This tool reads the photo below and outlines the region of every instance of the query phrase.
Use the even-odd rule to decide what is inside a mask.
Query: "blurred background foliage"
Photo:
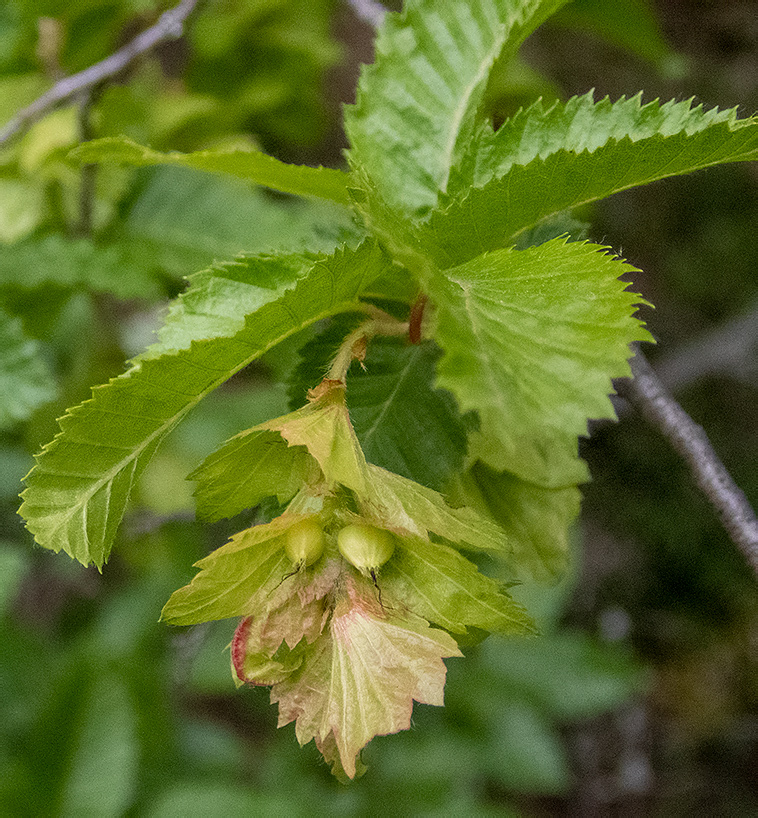
[[[172,590],[191,579],[193,563],[240,527],[239,520],[201,527],[194,522],[187,473],[228,435],[287,410],[286,380],[295,367],[301,337],[274,351],[209,398],[181,425],[144,474],[113,557],[102,574],[34,547],[15,514],[20,481],[65,408],[88,397],[90,387],[124,371],[124,360],[149,344],[169,298],[182,290],[183,276],[240,252],[334,245],[341,225],[327,206],[295,202],[229,179],[174,169],[134,171],[104,166],[87,182],[64,156],[82,138],[123,134],[162,150],[257,145],[287,161],[337,165],[341,160],[340,104],[351,100],[360,62],[371,60],[372,31],[338,0],[207,0],[192,17],[187,35],[135,63],[82,109],[75,105],[53,112],[0,152],[0,814],[101,816],[432,815],[755,814],[758,808],[754,761],[758,754],[758,609],[753,578],[668,446],[622,405],[622,423],[599,425],[581,447],[592,467],[570,575],[557,588],[519,587],[514,592],[536,611],[545,636],[536,640],[489,639],[449,663],[445,709],[417,707],[412,731],[372,742],[365,754],[370,773],[349,787],[335,782],[311,745],[299,751],[291,725],[278,731],[266,689],[233,690],[226,651],[234,623],[180,630],[157,624],[160,609]],[[621,194],[588,212],[593,238],[610,245],[643,270],[634,283],[658,308],[645,315],[660,344],[651,357],[684,406],[708,431],[720,455],[755,505],[758,498],[757,350],[758,168],[741,164]],[[646,98],[689,97],[751,113],[758,109],[758,23],[751,0],[675,0],[667,2],[576,0],[528,41],[518,61],[498,67],[487,96],[494,118],[504,117],[535,96],[561,98],[596,87],[597,97],[646,92]],[[0,8],[0,121],[6,121],[58,79],[102,59],[150,24],[168,7],[148,0],[7,0]]]

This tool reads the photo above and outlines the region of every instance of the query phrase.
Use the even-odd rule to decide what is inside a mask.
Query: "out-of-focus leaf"
[[[0,539],[0,618],[4,614],[8,606],[12,603],[24,574],[27,569],[27,561],[22,553],[11,543]]]
[[[137,265],[179,276],[243,253],[292,252],[331,252],[338,243],[354,236],[356,232],[350,213],[346,208],[326,202],[275,199],[264,191],[243,181],[180,168],[159,168],[151,174],[113,237]]]
[[[550,21],[550,25],[563,26],[591,32],[620,47],[654,64],[666,75],[677,75],[682,69],[682,59],[675,54],[663,36],[659,19],[648,0],[615,0],[611,3],[600,0],[575,0],[559,11]]]
[[[505,690],[517,690],[560,720],[588,718],[619,705],[641,689],[643,678],[638,664],[618,646],[602,644],[592,639],[587,633],[564,631],[532,640],[520,639],[503,640],[495,639],[485,643],[482,648],[490,666],[497,674]]]
[[[131,262],[123,247],[113,246],[99,246],[88,239],[70,239],[58,233],[39,238],[35,238],[5,247],[0,255],[0,286],[29,290],[51,285],[68,288],[80,287],[101,292],[109,292],[121,298],[157,298],[162,292],[155,278],[145,269]]]
[[[12,317],[0,309],[0,429],[7,428],[25,419],[40,405],[53,399],[57,390],[53,376],[41,354],[41,348],[38,343],[24,334],[21,319]]]
[[[96,815],[105,816],[121,816],[134,797],[138,780],[138,749],[136,709],[129,690],[120,677],[114,674],[104,674],[94,682],[87,698],[87,705],[81,708],[82,720],[75,735],[71,737],[74,745],[69,774],[64,784],[62,799],[62,816]]]
[[[11,178],[0,178],[0,242],[9,243],[20,240],[30,235],[43,220],[45,211],[44,204],[44,194],[42,186],[21,179]]]

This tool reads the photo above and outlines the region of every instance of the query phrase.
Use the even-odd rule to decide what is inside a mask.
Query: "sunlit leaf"
[[[450,170],[458,162],[474,132],[475,117],[494,63],[514,53],[524,39],[563,4],[565,0],[479,0],[441,3],[434,0],[417,0],[405,4],[402,15],[387,14],[376,41],[376,58],[373,66],[365,67],[359,83],[357,104],[346,111],[346,128],[351,144],[350,163],[363,169],[377,187],[381,197],[392,206],[411,213],[435,204],[438,192],[445,190]]]
[[[524,251],[504,250],[482,256],[439,277],[433,293],[438,312],[435,337],[446,353],[438,365],[438,383],[455,394],[462,411],[477,410],[481,422],[482,438],[476,454],[495,469],[508,471],[536,484],[553,487],[570,485],[587,479],[585,468],[577,456],[577,436],[586,434],[588,418],[615,417],[609,397],[611,378],[629,375],[630,342],[651,338],[633,314],[640,300],[618,276],[633,269],[594,245],[557,239]]]
[[[239,177],[284,193],[321,198],[340,204],[350,204],[347,189],[348,175],[341,171],[321,167],[313,168],[288,164],[258,151],[219,151],[207,150],[184,154],[176,152],[163,153],[138,144],[124,137],[108,137],[82,144],[70,152],[69,157],[80,164],[111,162],[141,167],[161,164],[187,167],[199,170],[218,172]]]
[[[514,244],[517,236],[555,213],[657,180],[729,162],[748,161],[758,158],[758,118],[736,119],[736,111],[703,110],[702,106],[693,108],[691,101],[641,104],[640,95],[611,104],[607,98],[595,104],[590,94],[545,108],[540,102],[506,122],[496,133],[486,122],[470,142],[458,175],[451,182],[451,197],[444,200],[416,237],[432,252],[438,266],[449,267],[494,249]]]
[[[82,562],[101,566],[108,556],[132,486],[162,439],[191,408],[235,373],[277,343],[323,317],[356,308],[361,291],[387,265],[384,255],[370,242],[355,251],[344,251],[312,263],[293,289],[271,290],[269,301],[246,318],[243,326],[231,335],[193,343],[188,349],[139,361],[123,375],[94,390],[92,399],[73,409],[60,420],[61,433],[46,447],[28,478],[21,513],[40,544],[55,551],[62,550]]]

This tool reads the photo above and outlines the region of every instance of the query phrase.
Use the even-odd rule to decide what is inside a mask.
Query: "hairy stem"
[[[714,450],[705,432],[682,408],[667,391],[639,349],[631,364],[634,379],[618,381],[617,387],[620,394],[636,405],[648,422],[659,430],[688,465],[698,485],[717,512],[725,528],[758,576],[758,519],[741,489],[737,486]]]
[[[409,327],[408,322],[402,322],[378,309],[375,315],[363,323],[345,337],[333,360],[330,368],[326,376],[326,380],[338,380],[344,382],[351,363],[355,359],[362,361],[365,357],[367,342],[376,335],[401,336],[408,333]]]

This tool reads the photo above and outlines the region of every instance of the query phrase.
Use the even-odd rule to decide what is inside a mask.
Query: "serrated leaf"
[[[164,607],[160,617],[163,621],[176,625],[186,625],[253,614],[256,599],[274,589],[291,568],[291,563],[284,553],[284,535],[289,527],[303,518],[299,515],[282,515],[268,524],[258,525],[238,533],[226,544],[195,564],[200,570],[190,584],[174,592]]]
[[[330,257],[318,259],[291,290],[272,290],[270,300],[246,318],[243,328],[229,336],[194,342],[188,349],[138,361],[127,373],[94,390],[92,399],[71,410],[60,422],[62,432],[44,450],[29,477],[20,512],[39,544],[56,551],[62,550],[85,564],[92,562],[101,567],[108,556],[133,483],[165,436],[193,406],[230,377],[280,341],[327,315],[358,309],[361,290],[387,266],[387,260],[374,242],[368,242],[356,250],[343,250]]]
[[[206,520],[213,521],[233,516],[248,508],[252,508],[268,497],[276,497],[280,505],[288,502],[311,476],[315,466],[311,454],[302,446],[289,446],[278,432],[250,429],[232,438],[203,462],[188,478],[198,483],[195,493],[198,516]]]
[[[379,582],[384,599],[398,601],[429,621],[454,633],[465,633],[468,626],[487,631],[523,635],[534,631],[532,622],[526,611],[507,594],[500,584],[481,573],[473,563],[448,546],[419,538],[403,537],[391,560],[382,567]]]
[[[511,474],[495,471],[478,461],[472,468],[458,479],[454,493],[455,498],[485,513],[490,513],[506,533],[514,551],[506,560],[510,570],[515,578],[545,582],[557,579],[566,571],[569,553],[568,528],[579,512],[581,496],[578,487],[550,489],[524,481]]]
[[[484,93],[491,70],[497,60],[514,53],[524,39],[563,4],[564,0],[451,0],[442,4],[433,0],[418,0],[406,3],[402,15],[386,14],[377,39],[375,64],[364,69],[359,83],[357,104],[346,111],[346,128],[351,144],[349,158],[352,165],[365,171],[389,205],[412,213],[435,204],[438,192],[445,190],[450,169],[456,165],[474,131],[475,116]]]
[[[0,429],[5,429],[25,419],[40,405],[54,398],[57,390],[53,376],[41,354],[40,344],[24,334],[21,320],[7,314],[4,310],[0,310]]]
[[[473,452],[494,468],[547,487],[569,486],[586,479],[585,465],[577,458],[577,436],[586,434],[587,418],[616,417],[610,400],[611,378],[629,375],[630,342],[651,339],[633,313],[640,300],[617,276],[634,269],[595,245],[557,239],[524,251],[504,250],[483,255],[436,278],[432,294],[438,310],[435,337],[446,353],[438,367],[438,383],[455,394],[462,411],[477,410],[481,423],[482,445]]]
[[[163,153],[138,144],[125,137],[107,137],[79,145],[68,154],[71,159],[80,164],[111,162],[139,167],[158,165],[172,165],[231,175],[285,193],[325,199],[346,206],[350,201],[347,190],[348,175],[341,171],[322,167],[316,168],[288,164],[258,151],[222,151],[206,150],[184,154],[177,152]]]
[[[748,161],[758,158],[758,118],[738,120],[734,111],[693,109],[690,102],[640,105],[640,96],[612,104],[607,99],[595,104],[589,94],[545,109],[538,103],[506,123],[495,133],[488,125],[479,130],[455,182],[452,197],[444,201],[420,230],[416,239],[429,249],[437,265],[445,268],[471,259],[481,253],[514,244],[519,234],[558,212],[594,201],[636,186],[728,162]]]
[[[365,459],[351,424],[345,401],[345,387],[340,381],[324,381],[317,389],[318,394],[312,395],[308,404],[295,412],[266,422],[258,428],[276,430],[292,446],[304,447],[317,462],[330,489],[339,483],[362,495],[366,494],[368,474]]]
[[[330,750],[336,744],[341,767],[350,779],[356,775],[356,755],[375,736],[409,729],[413,702],[442,705],[446,671],[442,658],[461,655],[455,642],[447,633],[429,627],[427,622],[410,614],[399,616],[377,608],[370,585],[352,576],[346,579],[344,597],[338,602],[326,633],[310,649],[300,669],[272,688],[271,701],[279,703],[279,726],[296,720],[296,734],[301,746],[313,739],[329,760],[335,761]]]
[[[502,556],[510,551],[511,545],[502,529],[489,518],[468,507],[454,508],[448,504],[442,495],[417,483],[368,463],[370,482],[370,502],[365,513],[370,517],[375,516],[377,523],[390,529],[396,529],[400,534],[409,533],[425,537],[429,532],[467,549],[486,552]]]

